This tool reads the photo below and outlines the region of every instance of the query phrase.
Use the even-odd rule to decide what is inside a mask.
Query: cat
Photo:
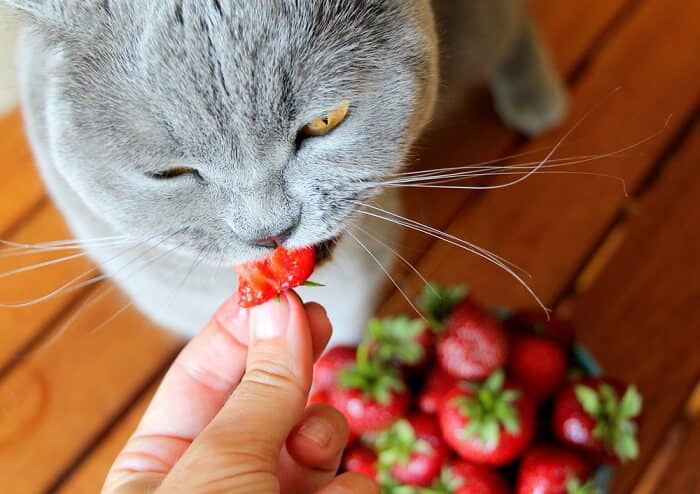
[[[401,206],[394,189],[380,184],[403,167],[412,145],[428,126],[446,123],[470,89],[485,82],[490,85],[496,109],[507,124],[530,136],[545,132],[561,122],[566,112],[566,92],[520,0],[43,0],[3,0],[19,11],[25,23],[20,40],[20,87],[27,132],[49,192],[71,228],[106,276],[114,279],[142,312],[167,329],[192,337],[236,287],[233,265],[267,255],[277,244],[293,248],[311,245],[330,255],[312,277],[326,288],[301,288],[301,297],[324,304],[334,325],[333,345],[359,341],[385,276],[396,256],[390,248],[398,236],[397,225],[358,211],[363,203],[398,213]],[[71,286],[91,283],[82,278]]]

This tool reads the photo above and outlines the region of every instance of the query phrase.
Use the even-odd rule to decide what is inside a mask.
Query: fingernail
[[[266,340],[281,337],[284,332],[286,332],[289,322],[289,308],[288,303],[285,297],[281,296],[280,298],[268,302],[260,306],[253,308],[251,312],[251,329],[256,338]]]
[[[321,448],[326,448],[332,440],[333,430],[329,423],[320,417],[313,417],[306,421],[299,429],[298,434],[311,441]]]

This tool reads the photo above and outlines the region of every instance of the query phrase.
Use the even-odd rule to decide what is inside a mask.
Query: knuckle
[[[248,386],[256,388],[257,391],[266,389],[273,393],[278,393],[280,390],[291,391],[301,395],[305,392],[305,386],[300,381],[291,365],[270,359],[265,359],[259,361],[253,366],[247,370],[241,386]]]

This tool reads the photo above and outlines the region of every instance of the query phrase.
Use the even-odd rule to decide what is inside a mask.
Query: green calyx
[[[467,297],[469,290],[466,285],[458,285],[449,287],[431,283],[424,287],[418,301],[418,306],[424,314],[434,332],[438,334],[443,333],[445,320],[459,303]]]
[[[466,384],[473,395],[454,398],[451,402],[458,407],[464,417],[469,419],[462,436],[467,440],[476,437],[485,447],[493,447],[499,443],[502,428],[512,434],[520,433],[520,419],[518,411],[514,404],[521,396],[520,392],[513,390],[504,390],[505,374],[502,370],[494,372],[483,384]]]
[[[567,494],[603,494],[596,486],[594,481],[590,480],[589,482],[583,483],[577,478],[572,476],[568,479],[567,484]]]
[[[405,385],[398,370],[378,360],[369,358],[369,348],[365,345],[361,345],[357,351],[356,364],[340,373],[338,379],[339,385],[345,389],[357,389],[362,391],[365,399],[371,399],[382,405],[389,405],[393,392],[401,393],[405,391]]]
[[[371,320],[368,325],[368,335],[367,344],[372,350],[372,357],[387,363],[400,363],[408,365],[418,364],[425,356],[425,350],[417,340],[418,336],[425,330],[425,322],[421,320],[410,319],[404,316],[399,317]]]
[[[637,438],[637,424],[633,421],[642,413],[642,396],[634,386],[629,386],[620,399],[613,387],[603,382],[597,390],[584,385],[577,385],[574,390],[578,401],[587,414],[596,419],[596,426],[593,431],[593,436],[601,441],[623,462],[636,459],[639,454],[639,446]]]
[[[417,437],[411,424],[406,420],[399,420],[389,428],[378,435],[375,441],[374,447],[378,455],[378,469],[389,469],[397,465],[405,465],[414,453],[429,454],[432,450],[432,446],[427,442]]]
[[[439,478],[430,487],[421,489],[418,494],[451,494],[455,492],[463,486],[463,480],[454,476],[451,468],[446,466],[442,470]]]

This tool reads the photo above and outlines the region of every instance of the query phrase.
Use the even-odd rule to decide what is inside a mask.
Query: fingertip
[[[345,417],[333,407],[323,404],[317,404],[308,407],[299,423],[290,434],[287,440],[287,448],[291,456],[301,465],[316,470],[331,470],[335,471],[338,467],[343,451],[348,444],[349,428]]]
[[[311,302],[304,305],[309,321],[312,337],[314,357],[315,362],[325,350],[330,340],[332,333],[332,326],[325,308],[316,302]]]

